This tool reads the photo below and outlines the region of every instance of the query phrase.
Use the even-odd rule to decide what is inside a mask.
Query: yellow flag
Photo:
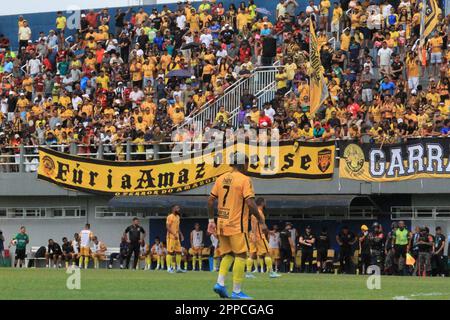
[[[329,95],[327,86],[323,75],[324,71],[321,63],[319,51],[318,47],[318,43],[313,21],[310,18],[310,65],[311,69],[310,78],[310,113],[315,114],[316,112]]]
[[[438,17],[442,12],[438,5],[437,0],[423,0],[422,5],[421,21],[420,28],[420,33],[422,41],[432,33],[435,29],[439,22],[439,18]]]
[[[408,253],[407,252],[406,261],[406,265],[413,266],[414,266],[415,262],[414,256],[413,258],[412,255]]]

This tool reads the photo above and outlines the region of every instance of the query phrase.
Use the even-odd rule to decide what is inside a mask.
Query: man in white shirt
[[[142,90],[141,90],[136,86],[135,86],[129,96],[130,99],[133,103],[133,107],[134,109],[137,105],[136,102],[141,101],[144,99],[144,94]]]
[[[264,107],[264,114],[270,118],[272,123],[274,122],[274,116],[276,112],[275,111],[270,103],[266,103]]]
[[[390,74],[391,70],[390,66],[391,64],[391,56],[393,52],[392,49],[391,49],[387,47],[387,42],[383,40],[382,47],[379,49],[377,57],[377,62],[380,69],[379,70],[382,74],[386,75]]]
[[[285,0],[280,0],[280,1],[276,7],[276,14],[277,20],[280,17],[284,17],[285,13],[286,13]]]
[[[185,27],[186,23],[186,19],[185,15],[184,15],[180,12],[178,12],[176,20],[177,27],[181,30],[183,30]]]
[[[38,60],[34,54],[33,57],[28,61],[27,66],[27,71],[31,76],[32,77],[36,76],[37,74],[41,72],[41,62],[39,59]]]
[[[209,48],[210,45],[213,40],[213,38],[209,29],[205,29],[204,34],[203,32],[201,36],[200,35],[200,39],[201,43],[205,44],[206,48]]]
[[[28,25],[28,23],[26,20],[23,22],[23,26],[19,27],[18,32],[19,45],[19,49],[20,49],[27,46],[29,40],[31,40],[32,31]]]

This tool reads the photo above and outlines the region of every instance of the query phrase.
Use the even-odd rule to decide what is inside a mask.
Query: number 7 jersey
[[[249,198],[254,198],[254,192],[251,179],[238,171],[235,171],[226,173],[218,177],[211,191],[211,196],[215,197],[218,201],[218,210],[217,231],[219,235],[229,236],[241,233],[248,233],[249,209],[245,201]]]

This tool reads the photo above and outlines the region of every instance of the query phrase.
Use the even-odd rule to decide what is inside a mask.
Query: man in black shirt
[[[352,263],[352,253],[353,255],[352,248],[353,244],[358,240],[354,233],[349,230],[348,226],[343,226],[340,232],[336,236],[336,240],[340,248],[339,261],[340,259],[340,273],[351,273],[353,264]]]
[[[302,256],[301,259],[301,272],[311,273],[312,269],[313,258],[314,244],[316,239],[315,238],[311,231],[311,227],[307,226],[305,229],[305,233],[299,237],[299,243],[301,247]],[[308,269],[304,268],[306,267],[306,263],[308,263]]]
[[[128,252],[126,260],[126,268],[128,270],[131,257],[134,253],[133,269],[136,269],[138,261],[139,261],[140,247],[141,244],[144,244],[145,232],[144,228],[143,228],[138,224],[140,223],[138,218],[134,217],[132,221],[132,225],[128,226],[125,230],[123,236],[128,244]]]
[[[317,269],[319,273],[321,272],[325,272],[327,268],[326,263],[328,256],[328,251],[330,247],[330,241],[328,233],[326,227],[323,227],[321,232],[319,236],[318,236],[316,240],[317,258]]]
[[[286,223],[286,227],[280,233],[280,249],[281,267],[281,271],[284,272],[290,272],[290,264],[293,263],[294,257],[293,258],[294,247],[294,243],[292,239],[291,234],[292,224],[288,223]]]
[[[114,260],[115,260],[119,259],[120,267],[120,269],[124,269],[123,262],[127,257],[128,256],[129,248],[127,241],[124,236],[121,238],[120,247],[120,252],[118,253],[113,253],[110,255],[110,259],[108,267],[110,269],[112,269]]]
[[[420,229],[419,237],[417,242],[418,252],[418,260],[416,263],[416,267],[417,269],[415,273],[421,276],[429,275],[431,271],[431,256],[433,249],[434,244],[432,236],[429,234],[429,230],[426,226]]]
[[[393,239],[393,235],[396,231],[398,227],[398,224],[394,221],[391,225],[391,231],[387,234],[386,238],[385,247],[385,265],[384,263],[385,270],[385,274],[390,274],[391,276],[394,272],[394,260]]]
[[[47,268],[51,267],[51,263],[49,262],[53,261],[53,265],[55,269],[57,266],[57,262],[59,262],[59,267],[61,267],[60,259],[62,254],[61,246],[52,239],[49,239],[48,242],[46,257],[47,264],[46,265]]]
[[[370,250],[369,233],[368,228],[366,225],[362,225],[361,228],[361,233],[359,236],[359,246],[360,264],[359,269],[361,274],[365,274],[368,267],[369,267],[371,260]]]
[[[392,77],[394,80],[398,80],[401,75],[402,75],[404,66],[403,62],[400,60],[400,56],[398,55],[396,55],[393,62],[392,61],[391,67],[392,73]]]
[[[62,248],[62,258],[64,259],[65,263],[65,267],[68,268],[71,261],[74,263],[74,260],[72,260],[74,256],[74,248],[73,248],[71,243],[68,241],[67,237],[63,237],[62,240],[63,241]]]
[[[442,233],[442,228],[438,225],[435,230],[436,232],[434,239],[434,243],[435,249],[433,256],[434,261],[436,266],[434,273],[434,275],[443,276],[445,276],[446,272],[446,270],[444,258],[444,250],[446,243],[446,238]]]

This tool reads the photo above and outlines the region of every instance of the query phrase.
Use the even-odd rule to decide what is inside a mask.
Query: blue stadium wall
[[[37,40],[40,30],[47,34],[49,30],[54,29],[55,27],[56,12],[47,12],[43,13],[23,14],[24,18],[28,21],[33,33],[33,40]],[[17,34],[18,30],[17,21],[19,14],[16,15],[0,16],[0,33],[5,35],[10,39],[12,48],[13,50],[17,50],[18,44]],[[277,2],[276,0],[271,1],[265,0],[255,0],[255,4],[259,7],[265,8],[272,13],[269,17],[274,22]],[[304,10],[308,4],[308,0],[297,0],[299,6],[297,9],[297,13]],[[109,8],[109,11],[112,18],[110,22],[110,30],[114,30],[114,16],[117,8]],[[162,9],[163,5],[151,5],[143,6],[148,13],[155,7],[160,10]],[[227,9],[232,2],[237,7],[241,1],[237,1],[223,0],[224,6]],[[170,10],[176,9],[176,2],[169,4],[167,4]],[[194,7],[198,8],[199,2],[193,2]],[[70,30],[65,34],[70,35],[74,30]],[[133,7],[135,12],[140,7]],[[122,8],[127,9],[127,7],[123,7]]]

